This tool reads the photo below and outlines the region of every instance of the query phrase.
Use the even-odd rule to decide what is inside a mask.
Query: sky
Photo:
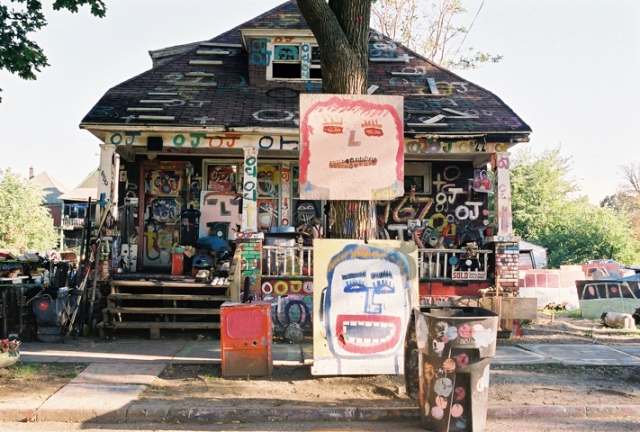
[[[640,0],[464,0],[469,13],[459,17],[457,23],[471,28],[463,47],[503,55],[503,61],[470,71],[454,71],[461,77],[494,93],[515,111],[533,130],[530,142],[516,147],[530,146],[534,154],[560,146],[562,156],[570,159],[570,175],[593,204],[614,192],[623,179],[619,167],[632,162],[640,162],[640,152],[636,151],[640,133],[640,86],[637,81],[640,69]],[[107,16],[102,19],[92,17],[85,7],[78,14],[51,10],[48,2],[43,2],[49,25],[32,36],[44,50],[51,66],[43,69],[36,81],[26,81],[0,70],[0,86],[3,100],[0,104],[0,170],[9,168],[27,178],[31,165],[36,174],[46,171],[70,189],[76,187],[99,163],[99,140],[78,127],[82,118],[108,89],[151,68],[150,50],[209,39],[279,4],[283,0],[233,0],[233,8],[228,0],[106,0]]]

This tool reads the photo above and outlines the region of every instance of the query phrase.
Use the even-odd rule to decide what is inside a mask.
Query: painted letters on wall
[[[404,341],[412,305],[416,303],[418,290],[417,267],[417,249],[415,244],[395,241],[371,241],[367,244],[356,240],[327,239],[314,241],[315,262],[314,285],[317,289],[314,298],[313,318],[314,344],[314,362],[312,374],[320,375],[402,374],[404,369]]]
[[[300,166],[300,198],[312,200],[330,199],[335,200],[357,200],[388,199],[403,195],[404,167],[403,111],[402,97],[386,96],[311,94],[300,94],[300,109],[302,120],[300,127],[301,141]]]

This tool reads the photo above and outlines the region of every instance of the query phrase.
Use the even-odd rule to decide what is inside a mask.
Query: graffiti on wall
[[[488,197],[488,193],[477,193],[473,186],[474,175],[471,167],[465,168],[459,165],[433,164],[433,179],[430,179],[432,194],[416,194],[409,191],[403,197],[388,201],[377,201],[376,206],[378,229],[391,239],[414,241],[421,247],[457,247],[473,241],[480,245],[484,244],[484,228],[489,224]]]
[[[404,370],[404,340],[412,306],[417,303],[418,290],[417,267],[417,250],[414,244],[389,241],[371,241],[367,244],[351,240],[317,240],[314,244],[315,260],[314,287],[322,287],[322,291],[314,295],[313,319],[314,343],[314,362],[312,374],[320,375],[399,374]]]
[[[327,199],[354,200],[389,199],[402,195],[404,191],[404,155],[402,98],[396,96],[341,95],[319,94],[300,94],[301,125],[300,130],[301,151],[300,158],[300,198],[318,200]]]
[[[313,283],[310,281],[294,280],[262,280],[262,300],[271,302],[272,306],[272,317],[274,332],[279,333],[283,332],[289,324],[294,323],[298,324],[305,333],[310,333],[312,329],[313,313]]]

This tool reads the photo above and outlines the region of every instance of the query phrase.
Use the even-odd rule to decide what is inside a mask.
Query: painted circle
[[[273,293],[273,287],[270,282],[265,282],[262,286],[262,292],[266,294],[269,294]]]
[[[448,358],[443,362],[443,366],[442,367],[446,373],[450,373],[454,372],[456,368],[456,364],[454,360],[450,358]]]
[[[466,339],[470,338],[471,334],[471,330],[468,324],[464,323],[466,324],[459,325],[461,326],[458,329],[458,333],[461,338]]]
[[[466,395],[466,391],[464,387],[458,386],[460,387],[456,387],[454,391],[455,399],[457,401],[463,401]]]
[[[459,404],[454,404],[451,408],[451,409],[450,413],[452,417],[457,418],[461,416],[464,412],[464,411],[463,407]]]
[[[438,420],[442,419],[444,415],[444,410],[441,408],[436,406],[431,409],[431,416]]]
[[[465,353],[461,353],[456,357],[456,361],[459,367],[462,368],[466,367],[469,362],[469,358],[467,354]]]

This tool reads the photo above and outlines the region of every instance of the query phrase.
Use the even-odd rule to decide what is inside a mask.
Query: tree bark
[[[297,0],[298,6],[311,29],[320,48],[321,58],[323,92],[333,94],[366,94],[368,86],[368,47],[369,43],[371,0],[328,0]],[[331,236],[336,238],[357,239],[366,239],[376,238],[375,205],[374,201],[332,201],[330,214]]]

